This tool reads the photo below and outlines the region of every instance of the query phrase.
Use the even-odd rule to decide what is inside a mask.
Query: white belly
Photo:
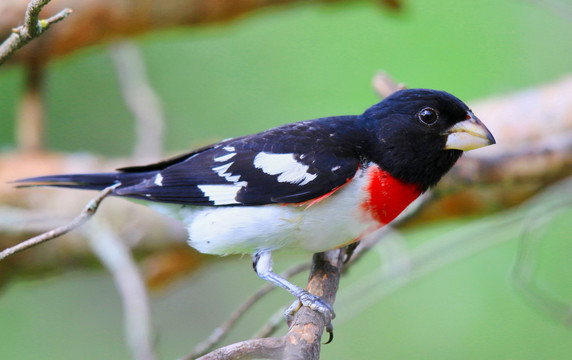
[[[285,247],[301,248],[311,252],[321,252],[341,246],[358,238],[366,233],[377,229],[380,225],[369,217],[360,207],[366,194],[363,188],[367,179],[361,169],[353,180],[330,196],[314,204],[292,205],[275,204],[259,206],[237,206],[217,207],[181,206],[161,204],[153,204],[152,207],[161,212],[177,216],[183,221],[189,234],[189,245],[203,253],[223,255],[234,253],[252,253],[261,249],[273,250]]]

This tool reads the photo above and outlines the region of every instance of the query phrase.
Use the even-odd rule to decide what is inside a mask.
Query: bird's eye
[[[423,123],[427,125],[432,125],[437,121],[438,117],[437,111],[431,108],[424,108],[424,109],[420,111],[417,115],[418,119]]]

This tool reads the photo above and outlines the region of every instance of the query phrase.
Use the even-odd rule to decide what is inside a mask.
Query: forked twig
[[[0,252],[0,261],[8,257],[32,247],[43,243],[58,237],[80,226],[95,214],[101,202],[117,188],[121,183],[117,183],[110,186],[101,191],[95,198],[91,200],[78,216],[74,218],[71,222],[67,224],[24,241],[12,247],[6,249]]]
[[[39,20],[39,14],[42,9],[51,0],[33,0],[28,4],[25,16],[25,24],[12,29],[12,33],[0,46],[0,66],[19,49],[35,38],[38,37],[48,30],[50,26],[64,19],[73,12],[71,9],[66,8],[50,18]]]

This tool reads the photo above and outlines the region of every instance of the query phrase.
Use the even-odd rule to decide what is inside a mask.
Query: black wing
[[[359,166],[359,157],[353,149],[351,142],[341,141],[337,132],[340,120],[351,120],[348,116],[331,122],[326,119],[291,124],[254,135],[225,141],[164,162],[147,166],[120,169],[123,173],[153,172],[153,176],[142,181],[116,190],[117,195],[144,199],[152,201],[182,204],[205,205],[258,205],[274,203],[296,203],[311,200],[326,194],[344,184],[354,176]]]

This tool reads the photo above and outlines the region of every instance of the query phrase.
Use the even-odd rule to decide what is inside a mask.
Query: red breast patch
[[[376,166],[368,168],[366,188],[367,194],[366,200],[362,205],[363,209],[374,219],[382,224],[387,224],[400,214],[408,205],[420,195],[421,191],[418,186],[410,184],[404,184]]]

